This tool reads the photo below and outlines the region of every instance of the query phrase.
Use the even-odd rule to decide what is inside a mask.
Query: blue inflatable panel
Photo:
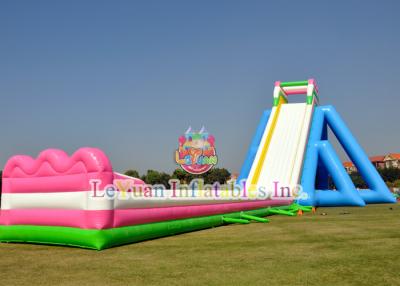
[[[370,161],[368,157],[359,144],[351,132],[333,106],[327,106],[323,108],[327,122],[330,127],[352,162],[353,162],[359,172],[370,189],[371,190],[364,190],[359,192],[360,195],[367,204],[374,203],[395,203],[396,199],[392,194],[376,169]]]
[[[315,109],[312,122],[303,169],[301,181],[303,192],[307,194],[306,197],[301,198],[297,201],[302,205],[325,206],[340,206],[344,205],[357,206],[362,206],[366,203],[392,203],[397,202],[395,198],[390,192],[386,185],[373,165],[337,112],[332,106],[322,106]],[[331,144],[327,140],[327,126],[329,126],[367,184],[371,190],[357,190],[343,166]],[[316,180],[318,175],[318,179],[317,188],[328,186],[328,174],[330,174],[338,190],[334,191],[324,189],[320,190],[316,189]]]
[[[254,136],[247,153],[246,158],[240,172],[240,174],[237,180],[239,182],[247,178],[249,174],[258,149],[263,135],[269,119],[271,112],[271,110],[265,110],[262,115],[261,119],[258,125]]]
[[[321,161],[331,175],[337,189],[337,191],[332,191],[316,190],[315,199],[316,205],[323,206],[365,206],[365,203],[356,189],[350,177],[345,170],[332,145],[327,141],[321,141],[315,144],[318,150],[318,154],[321,159]]]

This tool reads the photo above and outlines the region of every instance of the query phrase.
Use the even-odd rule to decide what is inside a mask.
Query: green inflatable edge
[[[20,225],[0,226],[0,242],[11,243],[23,243],[42,244],[68,246],[99,250],[161,237],[169,236],[223,225],[228,223],[223,218],[241,219],[243,214],[260,217],[263,217],[271,214],[271,208],[263,208],[254,210],[200,217],[191,218],[152,223],[130,226],[98,230],[92,229],[84,229],[68,227],[46,226]],[[289,210],[291,206],[284,206],[280,207],[275,207],[272,209]]]

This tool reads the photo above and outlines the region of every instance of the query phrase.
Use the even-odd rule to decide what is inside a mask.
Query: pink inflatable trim
[[[111,164],[106,155],[100,149],[94,148],[80,148],[70,158],[63,150],[49,149],[40,153],[37,159],[28,156],[20,155],[14,156],[8,160],[3,173],[3,193],[37,193],[60,192],[91,191],[90,180],[100,180],[102,183],[97,187],[102,190],[105,185],[112,184],[114,179],[133,180],[135,185],[141,185],[145,183],[141,180],[113,172]]]
[[[159,208],[133,209],[96,211],[49,209],[38,209],[24,210],[20,209],[6,210],[2,210],[0,214],[0,224],[5,225],[39,225],[54,226],[75,227],[85,229],[103,229],[164,221],[194,217],[205,216],[255,209],[271,206],[277,206],[288,205],[292,201],[282,200],[265,200],[263,201],[241,202],[222,204],[171,207]]]
[[[114,172],[113,180],[132,180],[134,185],[145,185],[145,182],[143,180],[136,178],[124,175],[117,173]]]
[[[101,180],[102,184],[100,184],[99,189],[103,189],[104,186],[113,182],[114,175],[113,172],[98,172],[94,173],[86,173],[66,175],[45,177],[23,178],[4,178],[2,190],[3,193],[40,193],[63,192],[91,191],[90,180]]]
[[[43,177],[27,178],[4,178],[2,190],[3,193],[39,193],[64,192],[91,191],[92,186],[90,184],[90,180],[100,180],[101,184],[96,187],[101,190],[107,185],[114,182],[114,180],[132,180],[135,186],[146,184],[141,179],[125,176],[111,172],[101,172],[99,173],[87,173],[68,175]]]
[[[106,155],[100,149],[94,148],[82,148],[78,150],[70,157],[64,151],[56,149],[49,149],[42,151],[36,159],[29,156],[21,155],[14,156],[8,160],[3,171],[3,178],[22,178],[43,177],[86,173],[97,172],[112,172],[112,166]]]
[[[285,88],[282,88],[286,95],[291,95],[302,94],[306,94],[307,92],[307,87],[301,87],[294,89],[288,89],[284,87]]]

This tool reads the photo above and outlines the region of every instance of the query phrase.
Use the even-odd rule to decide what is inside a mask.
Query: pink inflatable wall
[[[147,202],[128,202],[138,207],[125,207],[116,200],[103,199],[93,200],[90,182],[93,179],[101,181],[100,188],[113,183],[114,179],[124,179],[133,180],[135,184],[145,184],[141,180],[114,173],[110,162],[106,155],[99,149],[93,148],[81,148],[70,157],[63,150],[49,149],[44,151],[35,159],[31,157],[18,155],[11,158],[7,163],[3,172],[3,187],[0,220],[1,225],[37,225],[75,227],[85,229],[102,229],[193,217],[203,216],[255,209],[270,206],[291,204],[290,201],[275,200],[241,201],[221,203],[211,201],[201,205],[195,201],[189,201],[184,205],[171,205],[171,201],[166,207],[167,201],[161,201],[153,207],[145,207]]]

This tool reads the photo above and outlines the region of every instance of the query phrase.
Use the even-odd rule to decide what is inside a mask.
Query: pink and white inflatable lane
[[[32,239],[25,233],[23,238],[17,239],[24,230],[20,228],[15,228],[11,231],[11,226],[38,226],[63,228],[76,228],[84,230],[104,230],[153,223],[216,215],[263,208],[270,206],[287,205],[292,202],[284,200],[232,201],[226,201],[160,200],[155,201],[131,197],[122,200],[117,196],[113,199],[103,196],[93,198],[93,182],[98,182],[98,189],[103,190],[105,186],[113,184],[115,180],[130,180],[136,185],[146,185],[142,180],[115,173],[108,158],[100,149],[92,148],[81,148],[70,157],[63,150],[49,149],[44,151],[35,159],[29,156],[17,155],[8,160],[3,172],[3,179],[0,220],[0,241],[15,241],[19,242],[28,241],[42,243],[52,243],[52,239],[34,239],[36,229],[41,232],[41,228],[30,228]],[[66,238],[65,244],[100,249],[106,245],[81,245],[77,242],[69,243]],[[58,238],[57,244],[64,244],[62,239]],[[120,243],[125,243],[130,240],[127,238]],[[51,232],[53,229],[45,229]]]

